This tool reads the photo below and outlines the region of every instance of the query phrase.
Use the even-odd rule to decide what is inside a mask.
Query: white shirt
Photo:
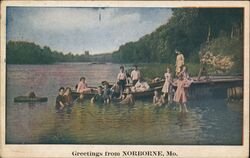
[[[131,72],[131,76],[132,80],[136,80],[140,79],[140,75],[141,77],[140,72],[139,70],[134,70]]]

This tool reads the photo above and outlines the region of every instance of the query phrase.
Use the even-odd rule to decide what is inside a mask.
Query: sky
[[[131,41],[136,41],[143,36],[152,32],[157,28],[168,21],[172,14],[171,9],[167,8],[84,8],[80,7],[76,8],[68,8],[38,7],[7,7],[7,41],[12,40],[16,41],[20,40],[24,41],[33,42],[42,46],[48,46],[53,50],[61,51],[65,54],[70,52],[74,54],[82,54],[85,50],[89,50],[90,54],[110,53],[119,49],[119,46]]]

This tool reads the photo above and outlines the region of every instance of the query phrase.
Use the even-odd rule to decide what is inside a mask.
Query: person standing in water
[[[184,108],[186,113],[187,112],[188,112],[186,104],[187,102],[187,93],[186,95],[187,90],[186,89],[190,86],[191,82],[188,82],[186,79],[185,81],[182,74],[180,74],[178,80],[174,83],[172,84],[176,86],[177,86],[176,92],[175,93],[174,98],[173,100],[177,103],[179,104],[180,112],[182,112],[182,105]]]
[[[176,60],[176,66],[175,64],[176,68],[176,76],[178,76],[181,71],[181,68],[184,64],[184,55],[180,52],[176,50],[177,51],[175,51],[177,55]]]
[[[120,66],[120,71],[117,76],[118,83],[120,90],[120,98],[121,98],[126,85],[127,84],[128,84],[126,72],[124,70],[124,66]]]
[[[100,85],[97,89],[97,94],[93,97],[91,99],[91,103],[104,104],[103,91],[103,89]]]
[[[64,104],[68,106],[72,105],[73,104],[73,100],[71,95],[71,91],[72,92],[70,87],[67,87],[65,90],[63,97],[64,97]]]
[[[64,97],[63,97],[65,89],[66,88],[62,87],[59,89],[59,93],[57,97],[56,98],[56,103],[55,108],[58,110],[62,110],[65,106],[64,101]]]
[[[162,89],[163,95],[166,99],[167,96],[168,100],[168,101],[172,101],[171,93],[172,91],[172,84],[170,84],[174,81],[173,80],[170,68],[167,68],[165,75],[164,73],[165,81],[165,82]]]
[[[112,96],[109,83],[106,81],[102,81],[102,83],[101,83],[103,87],[103,95],[104,103],[110,103],[111,99],[111,94]]]
[[[134,70],[132,71],[130,76],[131,76],[133,86],[135,86],[135,85],[141,77],[141,73],[139,69],[138,71],[138,66],[136,65],[134,65]]]

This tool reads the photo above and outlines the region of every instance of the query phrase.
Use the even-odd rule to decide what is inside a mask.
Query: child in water
[[[163,94],[163,96],[159,95],[158,91],[154,91],[153,104],[156,106],[161,106],[165,103],[164,96]]]
[[[65,90],[63,97],[64,97],[64,104],[69,106],[73,104],[73,100],[71,94],[71,88],[69,87],[68,86]]]
[[[103,104],[104,102],[103,94],[103,90],[101,86],[100,85],[97,89],[97,94],[93,97],[91,99],[91,103],[96,103]]]
[[[102,94],[104,101],[105,104],[108,103],[106,104],[110,103],[111,99],[111,91],[109,87],[110,87],[108,82],[107,81],[103,81],[102,83],[103,87],[103,96]]]
[[[171,103],[172,100],[172,96],[171,98],[172,94],[171,95],[172,91],[172,84],[171,84],[173,80],[172,78],[172,74],[171,73],[170,68],[167,68],[165,75],[164,73],[165,81],[165,82],[163,86],[162,91],[165,98],[166,96]]]
[[[60,110],[64,108],[65,107],[63,93],[64,95],[64,89],[65,91],[64,87],[61,87],[59,90],[59,94],[56,98],[56,103],[55,108],[58,110]]]
[[[134,103],[134,99],[132,94],[131,93],[131,89],[129,88],[126,89],[126,94],[122,95],[122,101],[118,103],[124,105],[126,104],[131,105],[135,104]]]
[[[111,87],[110,92],[111,90],[111,98],[118,98],[120,95],[120,89],[117,81],[116,83],[113,83],[115,84]]]

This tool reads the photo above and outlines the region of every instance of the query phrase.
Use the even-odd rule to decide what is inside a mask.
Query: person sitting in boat
[[[136,82],[135,86],[133,86],[131,90],[133,91],[131,92],[143,92],[149,90],[150,87],[148,83],[145,81],[141,79],[139,79],[137,83]]]
[[[65,106],[64,101],[64,97],[63,97],[65,89],[66,88],[62,87],[59,89],[59,94],[56,98],[56,105],[55,106],[57,110],[60,110],[64,108]]]
[[[118,98],[120,95],[120,89],[118,83],[119,82],[115,82],[113,86],[110,88],[111,92],[111,98]]]
[[[135,85],[141,77],[141,73],[139,69],[138,71],[138,66],[136,65],[134,65],[134,70],[132,71],[130,76],[131,76],[133,86],[135,86]]]
[[[154,93],[153,101],[153,105],[158,106],[162,106],[165,102],[164,95],[161,96],[158,92],[158,91],[155,90]]]
[[[64,97],[64,104],[68,106],[72,105],[73,104],[73,100],[71,95],[71,91],[72,92],[70,87],[67,87],[65,90],[63,97]]]
[[[103,92],[103,88],[100,86],[98,86],[97,90],[97,94],[93,97],[91,99],[91,103],[98,103],[103,104],[104,103]]]
[[[85,77],[81,77],[79,82],[77,86],[77,92],[79,93],[83,93],[91,91],[91,90],[92,89],[88,88]]]
[[[132,93],[131,95],[131,90],[128,86],[128,88],[126,88],[126,90],[125,94],[122,95],[122,101],[118,103],[124,105],[126,104],[129,105],[133,105],[134,103],[134,99]]]
[[[33,91],[29,93],[28,96],[30,98],[36,98],[36,96],[34,92]]]
[[[123,92],[125,88],[126,84],[128,84],[127,76],[125,71],[124,70],[124,66],[120,66],[120,71],[117,76],[118,83],[120,90],[120,99],[121,97]]]
[[[103,95],[104,103],[110,103],[111,99],[111,91],[109,87],[110,87],[109,83],[107,81],[103,81],[102,83],[103,89]]]

